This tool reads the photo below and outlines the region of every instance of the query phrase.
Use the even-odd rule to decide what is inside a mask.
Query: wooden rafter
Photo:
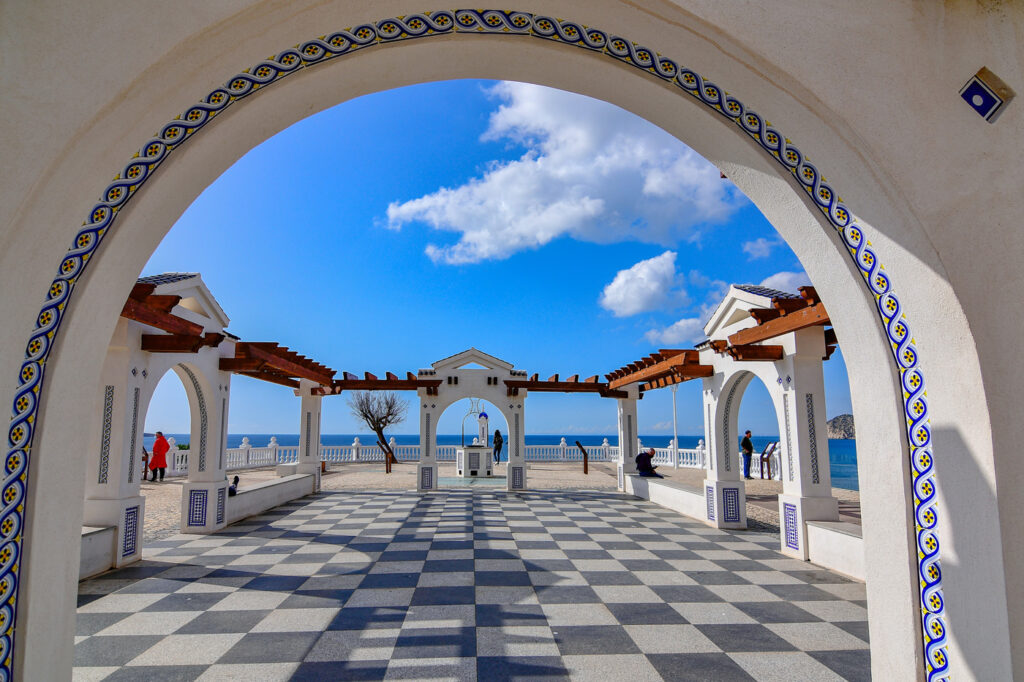
[[[220,365],[221,369],[226,371],[267,373],[271,371],[274,375],[289,379],[307,379],[328,386],[332,384],[334,371],[318,363],[274,343],[237,342],[235,348],[235,358],[221,358]]]
[[[199,336],[203,334],[202,326],[171,314],[159,306],[150,305],[145,301],[130,298],[125,302],[120,316],[161,330],[170,334],[178,334],[188,336]]]
[[[736,332],[728,337],[729,343],[735,346],[757,343],[809,327],[830,324],[829,316],[822,303],[817,304],[792,311],[767,321],[761,322],[756,326]]]
[[[509,379],[503,380],[510,395],[515,395],[518,390],[523,389],[536,392],[583,393],[597,393],[604,397],[627,398],[627,392],[610,389],[607,383],[596,382],[596,376],[583,382],[578,381],[578,374],[575,381],[559,381],[557,373],[551,378],[555,380],[540,381],[535,378],[527,379]]]
[[[645,383],[671,375],[685,376],[689,378],[706,377],[713,375],[713,367],[699,364],[699,354],[697,350],[688,349],[676,351],[662,351],[658,355],[664,359],[657,361],[652,357],[647,358],[644,363],[632,363],[629,367],[642,364],[638,368],[626,373],[621,373],[609,381],[609,388],[616,389],[635,383]]]
[[[202,336],[198,336],[175,334],[144,334],[141,338],[141,350],[148,352],[161,353],[197,353],[201,348],[206,347],[216,348],[225,338],[224,334],[208,332]]]
[[[237,372],[238,374],[265,381],[296,389],[299,387],[299,382],[282,375],[266,371],[255,371],[253,372]]]
[[[784,350],[782,346],[778,345],[738,345],[736,346],[730,346],[727,351],[732,358],[738,361],[761,361],[765,360],[776,361],[781,360],[784,356]]]
[[[429,393],[437,388],[442,383],[442,379],[422,379],[410,372],[406,372],[406,378],[402,379],[391,372],[386,372],[385,379],[380,379],[375,375],[369,372],[364,372],[364,378],[360,378],[356,375],[347,371],[343,373],[343,378],[334,380],[331,387],[333,394],[348,390],[415,390],[426,388]]]

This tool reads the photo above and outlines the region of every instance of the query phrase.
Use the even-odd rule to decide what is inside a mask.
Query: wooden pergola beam
[[[616,389],[638,382],[645,382],[671,372],[682,371],[696,372],[695,376],[711,376],[706,373],[711,367],[699,365],[699,353],[695,350],[689,349],[672,353],[664,360],[646,365],[609,381],[609,388]],[[665,355],[664,350],[660,354]]]
[[[734,359],[738,361],[777,361],[782,359],[784,355],[783,347],[779,345],[735,345],[729,347],[727,352]]]
[[[221,358],[219,362],[219,370],[239,373],[246,373],[257,372],[267,365],[261,360],[242,358]]]
[[[809,327],[830,324],[829,316],[822,303],[817,304],[793,311],[753,327],[736,332],[727,338],[732,347],[757,343]]]
[[[236,346],[236,358],[245,358],[263,361],[268,366],[287,376],[307,379],[323,385],[332,385],[334,371],[326,372],[322,371],[303,362],[294,360],[290,357],[286,349],[279,351],[276,344],[268,343],[239,342]]]
[[[131,298],[125,302],[120,316],[154,327],[171,334],[177,334],[191,336],[200,336],[203,332],[202,326],[171,314],[144,302]]]
[[[144,334],[141,338],[141,350],[148,352],[161,353],[196,353],[203,347],[216,347],[225,339],[224,334],[209,332],[202,336],[198,336],[175,334],[164,334],[160,335],[150,334]]]
[[[280,385],[295,389],[299,388],[299,382],[279,374],[268,372],[255,371],[253,372],[238,372],[238,374]]]
[[[443,382],[439,379],[372,379],[347,378],[339,380],[334,380],[332,384],[335,392],[349,390],[410,390],[414,391],[420,388],[436,388]]]
[[[561,381],[545,381],[514,379],[503,380],[508,390],[508,395],[514,395],[520,388],[536,392],[585,393],[597,393],[604,397],[624,398],[629,396],[626,392],[610,389],[607,384],[597,382]]]

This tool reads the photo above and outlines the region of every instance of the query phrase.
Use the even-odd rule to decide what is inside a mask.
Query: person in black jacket
[[[749,480],[751,479],[750,473],[751,461],[753,451],[753,447],[751,439],[752,432],[747,430],[740,444],[743,460],[743,473],[744,479]]]
[[[496,429],[493,438],[493,455],[495,464],[500,462],[500,456],[504,440],[500,432],[500,430]]]
[[[640,452],[635,459],[639,476],[665,478],[654,470],[658,468],[652,464],[652,459],[655,454],[655,450],[651,448],[646,451]]]

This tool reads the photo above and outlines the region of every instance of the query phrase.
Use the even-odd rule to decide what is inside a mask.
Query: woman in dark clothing
[[[493,452],[494,462],[497,463],[500,461],[500,455],[504,441],[499,429],[496,429],[493,437]]]
[[[655,450],[651,447],[649,450],[641,452],[637,455],[635,459],[639,476],[665,478],[654,470],[658,468],[652,464],[652,459],[655,454]]]

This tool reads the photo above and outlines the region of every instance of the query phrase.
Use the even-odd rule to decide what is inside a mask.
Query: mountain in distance
[[[853,415],[849,414],[841,414],[827,421],[827,437],[830,439],[855,439],[855,429]]]

